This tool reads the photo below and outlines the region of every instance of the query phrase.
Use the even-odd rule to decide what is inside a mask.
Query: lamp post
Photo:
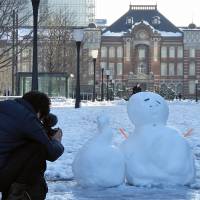
[[[93,82],[93,96],[92,101],[94,102],[96,98],[95,84],[96,80],[96,60],[98,56],[98,50],[92,50],[91,53],[93,60],[94,71],[93,69],[94,73]]]
[[[196,103],[198,100],[198,94],[197,96],[198,90],[197,91],[198,88],[198,80],[195,80],[195,91]]]
[[[74,29],[73,33],[73,37],[76,42],[77,54],[77,63],[76,80],[76,93],[75,108],[80,108],[81,97],[80,96],[80,49],[81,43],[83,39],[83,35],[84,35],[83,29]]]
[[[111,82],[112,82],[112,86],[113,88],[112,87],[113,91],[113,99],[114,101],[115,93],[115,80],[113,78]]]
[[[37,33],[38,17],[38,12],[40,0],[30,0],[32,1],[33,15],[33,53],[32,70],[32,90],[36,90],[37,92],[38,88],[38,69],[37,52]]]
[[[70,98],[70,94],[73,94],[72,93],[72,80],[74,76],[74,74],[70,74],[68,78],[67,87],[68,85],[67,90],[67,98]],[[72,96],[73,95],[71,95],[71,96]]]
[[[101,79],[101,83],[102,81],[101,86],[101,101],[105,100],[104,99],[104,89],[103,82],[104,70],[104,66],[101,66],[101,77],[102,75]]]
[[[109,96],[108,89],[109,82],[110,70],[108,68],[106,71],[107,85],[107,91],[106,89],[107,93],[107,102],[109,100]]]

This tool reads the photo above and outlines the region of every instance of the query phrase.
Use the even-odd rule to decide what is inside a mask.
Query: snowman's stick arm
[[[127,140],[128,136],[124,130],[125,129],[119,128],[120,133],[121,133]]]
[[[192,134],[193,129],[192,128],[187,131],[188,132],[183,133],[183,136],[186,137],[193,135]]]

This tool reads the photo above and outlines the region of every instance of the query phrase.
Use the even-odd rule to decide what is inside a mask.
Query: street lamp
[[[110,70],[108,68],[106,71],[107,85],[107,102],[109,100],[109,96],[108,89],[109,82]]]
[[[92,50],[91,53],[93,60],[94,71],[93,84],[93,96],[92,100],[94,103],[96,96],[95,88],[96,76],[96,60],[98,56],[98,50]]]
[[[72,97],[72,80],[74,76],[74,74],[70,74],[68,78],[67,87],[68,85],[67,94],[67,98],[70,98],[70,93]]]
[[[114,101],[115,93],[115,80],[113,78],[112,80],[111,83],[112,81],[113,93],[113,99]]]
[[[198,94],[197,96],[198,91],[197,88],[198,90],[198,80],[195,80],[195,84],[196,88],[195,86],[196,90],[195,94],[196,98],[196,103],[198,100]]]
[[[37,92],[38,88],[38,69],[37,52],[37,33],[38,17],[38,12],[40,0],[30,0],[32,1],[33,15],[33,53],[32,70],[32,90],[36,90]]]
[[[101,69],[101,76],[102,74],[101,81],[102,81],[101,86],[101,101],[103,101],[104,97],[104,90],[103,81],[104,71],[104,67],[102,64]]]
[[[76,80],[76,93],[75,108],[80,108],[80,104],[81,100],[80,95],[80,49],[81,43],[83,39],[84,33],[83,29],[74,29],[73,32],[73,37],[76,42],[77,54],[77,63]]]

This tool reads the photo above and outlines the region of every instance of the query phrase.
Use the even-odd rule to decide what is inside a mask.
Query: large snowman
[[[112,141],[113,131],[109,126],[109,121],[108,117],[104,115],[98,117],[98,126],[99,132],[80,149],[76,156],[72,166],[73,173],[76,180],[81,186],[86,187],[111,187],[118,186],[124,182],[125,172],[125,166],[123,153],[116,147],[112,145]]]
[[[124,152],[126,165],[126,177],[128,184],[135,185],[141,185],[141,186],[162,184],[163,185],[172,185],[176,184],[185,185],[192,183],[195,177],[195,171],[193,155],[190,146],[184,137],[175,129],[166,125],[169,112],[168,106],[165,100],[158,94],[150,92],[141,92],[133,95],[130,99],[127,106],[128,115],[130,119],[135,126],[134,132],[129,137],[122,145],[122,151]]]

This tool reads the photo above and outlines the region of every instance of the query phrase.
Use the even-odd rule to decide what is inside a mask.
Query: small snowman
[[[111,144],[112,142],[113,130],[109,126],[109,120],[106,115],[98,117],[98,125],[99,133],[86,143],[79,151],[76,156],[72,166],[73,173],[76,181],[83,187],[113,187],[118,186],[124,182],[125,172],[125,166],[123,153],[116,147]]]
[[[129,137],[122,145],[121,148],[125,156],[126,168],[126,175],[127,183],[133,185],[147,186],[152,185],[185,185],[190,184],[194,181],[195,175],[194,158],[190,147],[186,139],[175,129],[166,125],[169,112],[168,106],[165,100],[158,94],[150,92],[141,92],[133,95],[129,100],[127,107],[128,116],[135,126],[134,132]]]

